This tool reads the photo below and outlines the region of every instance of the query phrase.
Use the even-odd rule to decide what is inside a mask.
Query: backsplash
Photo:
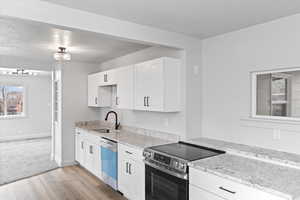
[[[180,136],[173,134],[170,133],[153,130],[135,127],[122,125],[120,126],[122,131],[132,132],[137,134],[155,137],[158,138],[171,141],[178,141],[181,139]],[[114,123],[110,122],[103,121],[99,120],[94,120],[96,121],[84,121],[76,122],[75,125],[77,127],[87,127],[96,128],[100,126],[104,128],[114,129]]]

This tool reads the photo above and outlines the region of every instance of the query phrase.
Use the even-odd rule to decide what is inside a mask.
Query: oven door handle
[[[186,180],[188,179],[188,175],[184,173],[180,173],[171,171],[157,166],[154,164],[146,160],[144,160],[144,163],[149,166],[156,169],[168,174],[176,177],[182,179]]]

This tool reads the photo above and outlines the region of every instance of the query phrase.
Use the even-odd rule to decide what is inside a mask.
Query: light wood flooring
[[[72,166],[70,167],[60,168],[46,173],[22,180],[6,185],[0,186],[0,200],[126,200],[123,196],[113,190],[88,172],[80,167],[76,166]]]

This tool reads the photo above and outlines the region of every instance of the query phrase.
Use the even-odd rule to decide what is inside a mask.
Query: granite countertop
[[[190,167],[210,173],[233,181],[238,182],[269,193],[291,200],[300,200],[300,170],[293,168],[282,166],[248,158],[227,154],[223,154],[221,155],[197,161],[190,163]]]
[[[105,133],[95,130],[98,129],[107,128],[111,128],[110,125],[96,123],[94,124],[77,124],[76,127],[79,128],[89,131],[89,133],[102,137],[104,137],[122,144],[128,145],[137,148],[143,149],[152,146],[171,143],[175,141],[173,141],[162,139],[155,137],[150,136],[136,133],[124,130],[113,131],[110,133]]]
[[[211,139],[205,138],[200,138],[194,139],[187,141],[187,142],[206,147],[217,149],[225,151],[230,154],[242,155],[251,158],[258,158],[263,160],[275,162],[279,164],[285,164],[300,169],[300,155],[268,149],[257,147],[240,144],[218,140]]]

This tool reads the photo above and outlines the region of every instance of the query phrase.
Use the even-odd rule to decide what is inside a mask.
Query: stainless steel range
[[[188,163],[192,161],[203,159],[225,153],[225,152],[195,145],[183,142],[178,142],[180,143],[175,143],[151,147],[145,149],[143,154],[145,158],[146,170],[146,200],[188,200],[188,184],[189,186],[188,178]]]

